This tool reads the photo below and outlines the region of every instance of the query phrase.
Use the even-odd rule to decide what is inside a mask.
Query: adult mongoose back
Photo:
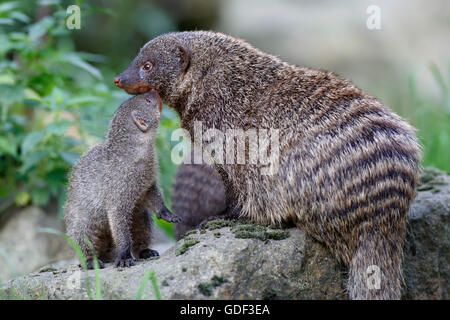
[[[149,208],[156,213],[158,217],[175,222],[179,220],[164,205],[157,183],[158,164],[154,148],[154,141],[160,117],[161,101],[156,91],[152,90],[147,93],[133,97],[122,104],[110,122],[105,141],[87,151],[75,165],[69,183],[67,200],[65,204],[65,222],[68,235],[78,244],[87,260],[87,268],[93,268],[93,254],[85,240],[85,236],[89,239],[99,260],[100,269],[104,267],[104,262],[112,260],[115,256],[115,266],[134,266],[134,257],[146,258],[159,254],[154,250],[149,249],[151,238],[151,218],[147,210]]]
[[[276,129],[279,134],[279,159],[277,171],[272,174],[262,174],[263,165],[247,162],[243,164],[214,163],[225,184],[228,204],[240,209],[240,214],[258,222],[277,224],[284,222],[292,222],[318,240],[324,242],[337,257],[349,265],[349,294],[351,299],[398,299],[401,295],[402,267],[402,245],[408,208],[415,195],[420,159],[420,150],[412,127],[398,116],[383,106],[377,99],[362,91],[350,82],[328,72],[291,65],[250,45],[244,41],[221,33],[197,31],[164,34],[148,42],[126,69],[114,79],[116,85],[133,94],[146,91],[152,88],[158,90],[163,101],[180,114],[182,127],[188,131],[196,144],[201,145],[202,141],[194,140],[194,126],[200,122],[204,131],[210,127],[225,132],[230,129]]]
[[[184,161],[179,166],[172,185],[171,202],[171,207],[174,214],[181,217],[182,221],[178,223],[174,226],[175,238],[180,239],[182,235],[188,231],[195,229],[200,223],[212,217],[217,217],[224,213],[226,206],[226,202],[225,189],[221,177],[218,175],[213,166],[206,164],[195,164],[193,159],[194,147],[191,152],[184,156],[190,161]]]

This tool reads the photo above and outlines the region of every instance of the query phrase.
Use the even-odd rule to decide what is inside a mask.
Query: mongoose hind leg
[[[159,255],[158,251],[151,249],[147,248],[142,250],[141,250],[139,254],[139,258],[142,259],[148,259],[152,257],[158,257]]]
[[[138,257],[140,259],[147,259],[155,256],[159,256],[159,253],[155,250],[150,249],[149,247],[151,240],[152,219],[148,210],[143,207],[138,208],[134,214],[133,221],[131,230],[132,236],[132,252],[134,257]]]
[[[87,269],[94,269],[94,254],[95,253],[98,263],[100,269],[104,268],[104,262],[100,259],[104,257],[104,250],[105,252],[104,243],[105,243],[104,238],[108,236],[105,234],[105,230],[96,228],[88,228],[86,233],[77,230],[75,233],[69,234],[71,237],[77,244],[81,250],[86,260]],[[94,249],[94,253],[93,253],[91,249],[85,240],[85,236],[90,241]],[[81,227],[80,230],[84,230]]]
[[[95,269],[95,265],[94,260],[95,259],[91,258],[86,261],[87,267],[87,269]],[[98,268],[101,269],[105,268],[103,261],[98,258],[97,257],[98,264]]]
[[[127,267],[134,266],[135,262],[131,252],[131,247],[132,243],[130,229],[132,221],[132,212],[130,212],[132,205],[126,202],[128,201],[123,201],[121,207],[112,209],[108,212],[108,216],[109,224],[111,228],[111,234],[114,241],[117,253],[114,263],[116,267]]]

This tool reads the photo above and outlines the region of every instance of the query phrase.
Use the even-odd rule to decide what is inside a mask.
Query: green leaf
[[[43,140],[45,136],[45,132],[41,131],[33,131],[28,134],[25,138],[22,143],[21,150],[22,148],[22,155],[26,155],[32,149]]]
[[[30,22],[30,18],[26,15],[23,13],[19,11],[13,11],[15,12],[11,12],[10,17],[16,20],[20,21],[24,23],[28,23]]]
[[[63,184],[66,180],[66,176],[67,172],[65,168],[61,167],[58,167],[53,170],[49,172],[45,175],[45,180],[50,188],[53,194],[56,195],[59,193],[59,190]]]
[[[87,244],[91,251],[94,259],[94,263],[95,283],[95,300],[100,300],[102,299],[101,290],[101,284],[99,274],[99,266],[98,259],[96,255],[95,250],[91,242],[86,235],[85,237],[84,235],[84,240],[86,244]]]
[[[77,154],[73,152],[62,151],[61,153],[60,151],[60,156],[61,156],[63,160],[72,165],[74,165],[77,160],[78,160],[80,156]]]
[[[61,135],[63,135],[67,130],[71,124],[71,122],[67,120],[60,120],[62,121],[50,123],[44,130],[49,133],[60,136]]]
[[[1,84],[0,85],[0,93],[1,91],[0,99],[0,103],[8,105],[12,104],[16,102],[21,102],[24,97],[24,87],[19,85]]]
[[[66,102],[65,106],[79,105],[88,104],[99,103],[103,101],[104,100],[100,98],[95,96],[83,96],[79,97],[70,99]]]
[[[5,2],[1,4],[0,5],[0,12],[6,12],[11,10],[17,8],[19,4],[18,3],[17,1],[11,1],[9,2]]]
[[[39,37],[40,38],[47,33],[49,29],[53,26],[54,22],[55,22],[53,17],[47,16],[42,19],[36,23],[32,25],[29,29],[29,33],[28,34],[31,40],[34,41],[39,40]]]
[[[31,198],[29,193],[25,191],[23,191],[19,193],[15,196],[15,203],[19,206],[24,206],[28,204]]]
[[[25,88],[25,90],[23,92],[27,100],[31,100],[41,102],[42,100],[38,93],[37,93],[33,90],[29,88]]]
[[[60,4],[60,0],[40,0],[38,1],[40,5],[45,6],[56,5]]]
[[[17,144],[13,141],[4,137],[0,137],[0,153],[4,153],[12,155],[14,158],[17,154]]]
[[[14,21],[13,19],[5,18],[0,18],[0,25],[14,25]]]
[[[24,173],[37,164],[47,155],[47,152],[43,150],[38,150],[28,154],[25,158],[23,163],[19,171],[23,174]]]
[[[99,80],[102,80],[102,76],[99,70],[90,64],[83,60],[75,53],[69,53],[64,56],[62,60],[67,62],[75,66],[83,69]]]
[[[87,269],[86,257],[84,255],[81,249],[75,241],[70,237],[66,234],[58,230],[49,228],[40,228],[39,227],[38,232],[53,234],[58,235],[64,238],[73,249],[75,252],[80,262],[81,266],[85,273],[86,273]],[[89,300],[92,300],[92,294],[90,288],[90,284],[89,277],[85,277],[85,282],[87,293]]]
[[[84,145],[84,142],[73,138],[68,137],[64,137],[63,140],[69,147]]]
[[[50,198],[50,193],[48,189],[44,188],[36,188],[31,192],[31,196],[33,204],[39,206],[43,206],[47,204]]]
[[[161,296],[157,282],[156,277],[154,272],[150,270],[147,270],[141,280],[137,291],[135,296],[135,300],[141,300],[147,283],[150,280],[152,284],[156,299],[161,301]]]
[[[59,88],[58,87],[54,87],[50,96],[45,98],[45,101],[48,102],[51,110],[57,110],[59,106],[61,106],[66,98],[67,93]]]

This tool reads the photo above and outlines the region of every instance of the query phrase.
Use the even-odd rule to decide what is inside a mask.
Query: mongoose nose
[[[120,81],[120,77],[116,76],[113,80],[116,86],[120,88],[122,88]]]

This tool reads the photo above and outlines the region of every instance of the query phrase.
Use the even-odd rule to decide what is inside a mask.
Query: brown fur
[[[102,261],[109,261],[115,258],[115,266],[133,266],[135,257],[146,258],[159,253],[148,248],[151,240],[151,227],[152,221],[147,210],[147,206],[161,217],[174,221],[178,219],[172,215],[164,205],[157,183],[158,164],[154,149],[154,140],[160,116],[160,108],[161,102],[157,92],[153,90],[148,93],[137,96],[126,101],[116,112],[110,123],[105,142],[93,147],[83,155],[74,167],[68,190],[68,196],[65,206],[65,222],[68,235],[78,244],[87,260],[88,268],[93,268],[93,254],[83,237],[89,239],[99,260],[100,267],[104,266]]]
[[[413,128],[398,116],[387,109],[375,98],[363,92],[351,83],[329,72],[309,69],[288,64],[273,56],[260,51],[242,40],[218,33],[198,31],[164,34],[147,43],[127,69],[118,76],[118,86],[126,90],[137,85],[158,90],[164,102],[177,111],[181,117],[181,126],[193,133],[194,121],[201,121],[204,129],[215,128],[224,131],[230,128],[274,128],[280,130],[280,160],[278,173],[274,175],[261,175],[260,165],[215,165],[225,182],[228,204],[241,209],[241,215],[262,223],[292,222],[329,247],[334,254],[350,266],[349,291],[351,299],[400,299],[402,271],[402,245],[408,208],[415,195],[420,159],[420,152]],[[367,267],[377,265],[381,270],[381,290],[369,289],[367,285]],[[141,65],[149,60],[153,65],[151,72],[142,72]]]
[[[193,164],[193,151],[186,156],[191,164],[182,163],[179,167],[172,186],[171,203],[173,213],[181,217],[184,220],[174,226],[175,238],[180,239],[183,234],[195,228],[202,222],[212,217],[216,217],[224,213],[226,206],[225,188],[220,177],[211,165],[203,164]]]

